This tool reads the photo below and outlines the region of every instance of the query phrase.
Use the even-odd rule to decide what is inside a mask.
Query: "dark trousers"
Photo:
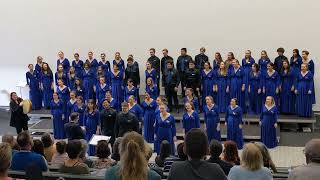
[[[171,85],[167,86],[165,88],[165,94],[168,101],[168,107],[171,111],[172,109],[172,99],[173,99],[176,110],[177,109],[179,108],[178,104],[178,100],[177,93],[175,90],[175,86]]]
[[[184,88],[186,85],[185,74],[184,76],[185,72],[182,71],[180,72],[179,73],[180,80],[181,84],[181,89],[182,97],[185,97],[185,92]]]
[[[28,130],[28,126],[26,122],[24,125],[14,127],[16,128],[17,135],[18,134],[22,132],[22,130],[27,131]]]

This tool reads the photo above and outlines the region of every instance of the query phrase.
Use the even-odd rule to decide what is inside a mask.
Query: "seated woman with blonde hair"
[[[250,179],[259,180],[272,180],[273,178],[271,173],[269,169],[263,167],[263,157],[261,152],[258,147],[254,144],[253,143],[249,143],[244,146],[241,156],[241,165],[239,166],[234,166],[230,171],[228,177],[229,180],[246,180]]]
[[[145,143],[143,137],[139,134],[135,132],[130,132],[125,134],[120,145],[120,163],[106,170],[105,180],[161,180],[161,177],[157,173],[152,170],[148,169],[148,164],[146,156],[146,152]]]

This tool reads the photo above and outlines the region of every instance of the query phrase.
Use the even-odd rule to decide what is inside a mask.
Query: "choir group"
[[[270,148],[277,146],[276,131],[278,113],[295,114],[302,117],[312,117],[312,106],[315,102],[314,81],[314,63],[308,56],[310,52],[303,50],[301,57],[298,49],[294,49],[290,59],[284,56],[284,49],[279,47],[277,51],[279,55],[272,63],[268,56],[266,51],[262,51],[260,59],[256,61],[251,55],[251,51],[247,50],[241,64],[230,51],[227,58],[224,62],[220,53],[216,52],[212,63],[205,54],[205,48],[200,48],[200,53],[194,59],[187,54],[187,49],[183,47],[175,65],[173,58],[169,56],[167,48],[162,51],[163,55],[161,61],[155,54],[155,49],[150,48],[150,57],[147,61],[145,73],[146,86],[141,88],[138,62],[134,60],[133,56],[129,55],[126,66],[119,52],[115,52],[115,57],[111,64],[106,58],[106,54],[102,53],[100,62],[94,58],[93,53],[89,51],[87,61],[80,60],[79,54],[75,53],[72,63],[65,57],[63,52],[58,52],[57,68],[55,74],[39,55],[35,68],[32,64],[28,65],[29,70],[26,74],[27,82],[30,89],[30,99],[33,104],[33,109],[50,108],[53,116],[54,138],[59,139],[65,139],[64,124],[69,121],[69,117],[72,112],[80,113],[79,124],[86,129],[86,139],[90,140],[93,134],[102,134],[114,137],[120,136],[115,132],[116,121],[120,121],[118,114],[125,110],[124,102],[128,103],[128,111],[135,115],[139,125],[137,131],[144,134],[145,140],[150,143],[154,143],[156,152],[159,153],[160,145],[163,140],[168,140],[171,144],[173,153],[176,136],[175,117],[170,113],[174,108],[179,113],[177,90],[180,85],[185,106],[185,111],[183,115],[183,128],[185,133],[191,129],[200,127],[199,113],[204,112],[205,127],[209,140],[214,139],[220,140],[220,113],[225,113],[227,132],[227,139],[235,141],[240,149],[243,145],[242,128],[242,113],[260,114],[261,136],[261,141]],[[160,96],[160,80],[161,78],[166,98]],[[140,100],[139,89],[143,89],[145,93],[144,100]],[[130,117],[124,116],[130,122]],[[111,122],[105,122],[106,118]]]

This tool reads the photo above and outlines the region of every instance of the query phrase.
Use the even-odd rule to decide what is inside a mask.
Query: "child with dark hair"
[[[99,140],[97,146],[96,151],[96,155],[98,158],[97,160],[93,161],[93,168],[99,169],[103,169],[108,168],[114,165],[115,163],[115,161],[110,158],[111,153],[110,149],[108,145],[108,142],[104,140]]]

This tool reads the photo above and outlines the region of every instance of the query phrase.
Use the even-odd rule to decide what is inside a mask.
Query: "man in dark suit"
[[[168,49],[164,49],[162,50],[163,56],[161,59],[161,67],[162,79],[164,78],[164,74],[167,67],[167,63],[169,60],[173,61],[173,58],[172,57],[168,55]],[[162,84],[162,87],[164,87],[164,84]]]
[[[173,62],[174,61],[171,60],[167,61],[167,68],[164,73],[162,81],[163,81],[162,84],[164,85],[165,89],[165,94],[168,101],[168,107],[171,112],[172,110],[172,98],[176,109],[178,113],[179,112],[178,101],[177,93],[180,80],[178,71],[174,68],[173,67]]]
[[[157,84],[158,92],[160,92],[160,88],[159,83],[160,85],[159,81],[160,83],[160,60],[155,54],[155,50],[154,48],[150,48],[149,53],[150,51],[150,56],[147,61],[150,63],[151,63],[152,66],[155,70],[156,68],[157,74]]]
[[[123,102],[121,105],[122,109],[122,112],[118,113],[116,117],[115,127],[114,129],[115,133],[115,137],[122,137],[125,133],[133,131],[138,132],[139,132],[139,121],[137,117],[132,113],[129,112],[129,107],[127,102]]]
[[[211,156],[209,160],[206,160],[211,163],[215,163],[219,165],[222,169],[224,171],[225,175],[228,175],[230,170],[233,166],[233,165],[220,159],[219,155],[220,156],[221,155],[223,148],[222,144],[218,141],[216,140],[212,140],[210,143],[210,152]]]
[[[206,155],[208,146],[208,142],[207,137],[204,132],[200,129],[193,128],[187,133],[185,137],[185,151],[188,157],[187,161],[178,162],[174,162],[171,168],[169,175],[168,180],[175,180],[179,179],[188,180],[207,180],[211,179],[218,180],[228,180],[224,173],[222,169],[217,164],[211,163],[203,160]]]
[[[192,57],[187,54],[187,49],[185,48],[181,48],[181,55],[179,56],[177,60],[176,67],[179,73],[180,80],[181,80],[182,95],[184,98],[185,94],[185,90],[184,88],[186,83],[185,74],[186,70],[188,69],[188,65],[191,60],[192,62]]]
[[[200,50],[200,54],[199,54],[195,56],[195,60],[196,68],[200,70],[204,69],[203,68],[204,63],[209,61],[209,59],[207,55],[205,53],[206,49],[203,47],[201,47]]]
[[[281,47],[277,49],[278,57],[275,58],[274,64],[274,68],[279,74],[281,70],[283,65],[283,61],[288,58],[285,56],[284,57],[284,52],[285,52],[284,48]]]

